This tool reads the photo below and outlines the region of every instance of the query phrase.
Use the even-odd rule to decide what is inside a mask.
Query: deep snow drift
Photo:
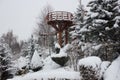
[[[106,71],[104,76],[104,80],[120,80],[120,56],[115,60],[113,61],[111,65],[110,65]]]

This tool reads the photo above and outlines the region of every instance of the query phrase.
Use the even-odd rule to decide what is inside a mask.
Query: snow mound
[[[52,54],[51,57],[67,57],[67,55],[66,51],[70,46],[69,45],[67,46],[66,47],[61,49],[59,53],[60,54]]]
[[[79,59],[78,65],[84,65],[86,67],[92,66],[92,68],[98,68],[102,62],[100,58],[99,57],[91,56],[89,57],[84,58],[80,60]]]
[[[100,73],[100,77],[102,77],[107,69],[109,67],[110,63],[109,61],[103,61],[101,65]]]
[[[61,48],[59,44],[57,43],[55,43],[55,48]]]
[[[80,73],[78,72],[66,70],[65,68],[58,68],[60,69],[48,70],[42,70],[37,72],[31,73],[29,73],[23,76],[17,76],[12,79],[7,79],[10,80],[49,80],[47,79],[54,80],[52,79],[57,80],[63,80],[67,79],[76,80],[80,80],[80,75],[79,77]]]
[[[109,66],[104,75],[104,80],[120,80],[120,56],[115,60],[114,60],[110,66]]]
[[[48,70],[55,69],[60,67],[60,65],[59,65],[52,60],[50,56],[48,57],[44,60],[44,63],[43,70]]]
[[[70,44],[66,44],[61,50],[65,52],[66,52],[72,48],[73,46]]]

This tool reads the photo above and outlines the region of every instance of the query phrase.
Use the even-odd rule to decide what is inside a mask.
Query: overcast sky
[[[68,11],[73,13],[75,12],[77,7],[78,7],[78,0],[0,0],[0,36],[4,33],[10,30],[13,30],[14,34],[18,36],[20,40],[21,39],[27,39],[31,34],[36,26],[37,17],[39,16],[40,12],[47,4],[51,5],[54,9],[54,10],[63,11]],[[86,5],[87,4],[89,0],[82,0],[82,3]]]

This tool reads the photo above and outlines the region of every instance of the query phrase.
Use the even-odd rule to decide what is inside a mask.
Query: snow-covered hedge
[[[98,57],[92,56],[90,57],[84,58],[80,60],[79,61],[78,66],[79,64],[79,69],[82,79],[83,80],[99,80],[100,76],[99,78],[100,72],[100,66],[102,62],[100,58]]]

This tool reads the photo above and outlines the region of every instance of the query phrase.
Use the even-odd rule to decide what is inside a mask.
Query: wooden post
[[[62,47],[62,31],[57,32],[59,33],[59,39],[58,37],[60,47]]]
[[[68,32],[66,28],[65,33],[65,44],[69,43],[68,42]]]

